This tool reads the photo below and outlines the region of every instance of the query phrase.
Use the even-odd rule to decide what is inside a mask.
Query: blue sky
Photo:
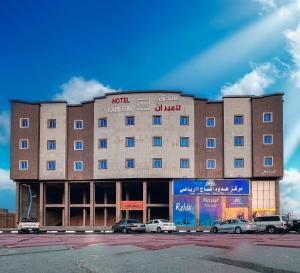
[[[300,115],[297,108],[300,100],[300,0],[263,0],[189,1],[185,3],[181,1],[101,1],[97,1],[0,1],[0,78],[1,90],[0,113],[0,207],[14,208],[14,189],[8,178],[9,162],[9,99],[39,100],[63,98],[74,102],[117,89],[125,90],[136,89],[179,89],[202,97],[217,98],[225,94],[267,94],[274,91],[285,91],[285,164],[286,176],[282,186],[282,200],[283,208],[300,214],[300,204],[296,202],[300,197]]]

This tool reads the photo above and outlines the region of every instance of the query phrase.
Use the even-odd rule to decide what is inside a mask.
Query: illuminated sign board
[[[250,185],[249,179],[215,179],[217,180],[211,179],[174,179],[174,195],[250,195]]]

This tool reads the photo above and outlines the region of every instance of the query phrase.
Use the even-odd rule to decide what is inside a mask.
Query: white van
[[[263,216],[255,217],[254,220],[257,226],[259,231],[267,231],[268,233],[272,233],[283,232],[287,230],[287,222],[285,218],[285,217],[278,215],[274,215],[272,216]]]

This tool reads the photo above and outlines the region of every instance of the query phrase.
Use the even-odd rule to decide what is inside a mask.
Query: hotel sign
[[[211,179],[174,179],[174,195],[250,195],[250,185],[249,179],[219,179],[215,180]]]

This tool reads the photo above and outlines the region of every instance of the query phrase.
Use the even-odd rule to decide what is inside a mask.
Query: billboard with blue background
[[[196,225],[195,212],[195,196],[174,196],[173,205],[173,222],[178,226],[188,226],[192,227]]]
[[[222,216],[222,210],[221,197],[217,196],[201,196],[200,199],[200,205],[199,216],[200,226],[210,226],[214,224],[216,220],[221,220]]]
[[[250,183],[249,179],[191,179],[175,179],[173,188],[174,192],[174,195],[250,195]]]

